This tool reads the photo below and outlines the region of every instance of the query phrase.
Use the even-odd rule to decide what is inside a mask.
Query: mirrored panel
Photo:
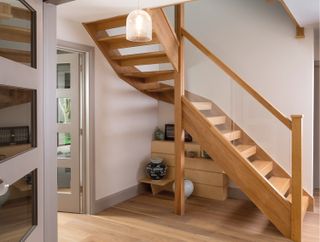
[[[70,159],[71,155],[71,134],[69,133],[58,133],[57,136],[57,155],[58,159]]]
[[[36,91],[34,90],[0,85],[0,156],[0,163],[20,153],[27,151],[36,146]]]
[[[71,98],[57,98],[57,122],[60,124],[69,124],[71,121]]]
[[[57,89],[70,89],[71,87],[71,73],[70,75],[71,64],[69,63],[65,63],[63,64],[57,64]]]
[[[33,229],[37,224],[37,171],[35,170],[23,177],[17,181],[10,185],[5,183],[6,182],[0,179],[0,242],[14,242],[25,241],[25,240]]]
[[[57,177],[58,185],[57,183],[58,188],[58,192],[63,193],[71,193],[71,168],[65,167],[58,167],[57,170]]]
[[[0,0],[0,56],[36,68],[36,13],[26,1],[22,0]]]

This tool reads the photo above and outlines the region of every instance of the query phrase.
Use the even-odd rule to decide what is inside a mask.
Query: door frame
[[[83,125],[82,144],[82,159],[81,166],[83,186],[82,209],[82,213],[90,214],[94,214],[95,196],[95,184],[94,173],[95,169],[94,140],[95,133],[94,116],[94,47],[76,43],[61,40],[57,40],[57,49],[60,49],[72,52],[77,52],[83,54],[85,60],[83,64],[84,79],[80,85],[80,89],[83,100],[81,100],[82,105],[81,112],[84,114],[81,116]]]
[[[314,187],[315,189],[319,189],[319,180],[317,182],[316,179],[319,179],[320,168],[320,150],[319,146],[320,142],[320,113],[319,109],[320,105],[320,79],[316,80],[315,76],[316,72],[316,68],[320,68],[320,61],[316,60],[314,63],[314,114],[314,165]]]

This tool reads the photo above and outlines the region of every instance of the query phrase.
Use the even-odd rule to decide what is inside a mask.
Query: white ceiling
[[[88,22],[97,20],[116,16],[126,14],[138,7],[138,0],[76,0],[71,2],[63,4],[58,6],[58,17],[69,19],[76,21],[84,22]],[[140,4],[142,8],[151,8],[169,5],[190,1],[191,0],[140,0]]]
[[[120,15],[126,14],[133,10],[137,8],[138,4],[138,0],[76,0],[71,2],[64,4],[58,6],[58,16],[64,18],[71,19],[75,21],[84,22],[88,22]],[[291,11],[294,15],[298,22],[302,26],[319,25],[319,14],[320,8],[319,4],[320,0],[284,0]],[[188,1],[189,0],[140,0],[141,8],[149,8],[175,4]]]
[[[297,20],[300,25],[305,27],[306,26],[313,26],[317,27],[319,26],[320,6],[320,0],[285,0],[286,3],[289,8]]]

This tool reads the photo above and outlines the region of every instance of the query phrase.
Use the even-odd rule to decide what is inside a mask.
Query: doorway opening
[[[87,48],[84,50],[81,46],[67,42],[60,41],[57,48],[57,79],[56,83],[57,141],[57,178],[58,212],[85,213],[93,213],[92,202],[94,191],[93,177],[90,173],[93,172],[92,146],[92,138],[93,132],[90,111],[90,95],[91,83],[90,64],[92,55],[91,50]]]

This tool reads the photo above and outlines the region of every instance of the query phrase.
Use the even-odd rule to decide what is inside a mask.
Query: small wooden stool
[[[169,185],[173,183],[174,179],[169,179],[153,180],[149,178],[142,178],[144,179],[140,179],[140,181],[141,183],[150,184],[153,196],[157,195],[158,193],[162,191]]]

